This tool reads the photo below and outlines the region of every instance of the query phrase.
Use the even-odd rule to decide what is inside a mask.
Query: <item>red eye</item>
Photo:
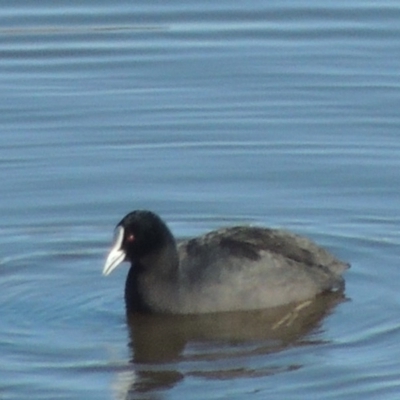
[[[133,242],[135,240],[135,236],[133,234],[129,234],[126,239],[127,242]]]

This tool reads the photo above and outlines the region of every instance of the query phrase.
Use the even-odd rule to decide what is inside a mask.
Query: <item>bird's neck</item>
[[[154,297],[161,295],[158,292],[164,288],[173,288],[178,279],[179,261],[177,248],[175,242],[169,245],[164,247],[158,251],[133,262],[130,268],[126,282],[125,291],[125,300],[128,313],[133,312],[147,313],[154,310]]]
[[[155,278],[163,280],[174,280],[177,276],[179,265],[179,258],[176,244],[173,239],[157,251],[152,252],[152,253],[141,258],[138,262],[140,266],[138,272],[142,271],[141,272],[146,275],[154,275]]]

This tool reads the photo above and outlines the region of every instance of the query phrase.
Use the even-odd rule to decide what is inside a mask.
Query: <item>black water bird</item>
[[[124,260],[132,263],[126,280],[125,297],[127,312],[189,314],[259,309],[268,308],[304,301],[325,292],[343,290],[344,281],[341,275],[350,265],[342,262],[307,238],[282,230],[245,226],[238,226],[216,230],[199,237],[178,243],[163,220],[153,212],[138,210],[128,214],[117,224],[114,244],[107,257],[103,271],[103,275],[108,275]]]

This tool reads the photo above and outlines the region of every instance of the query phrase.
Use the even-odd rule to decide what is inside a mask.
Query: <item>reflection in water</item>
[[[160,390],[171,388],[186,376],[194,376],[212,380],[238,378],[258,377],[301,368],[301,365],[271,366],[253,369],[247,365],[252,357],[280,351],[290,346],[298,346],[317,343],[304,338],[318,328],[322,319],[329,314],[334,306],[344,300],[343,293],[329,293],[304,302],[271,309],[254,311],[219,313],[199,315],[128,315],[128,322],[134,372],[130,383],[124,379],[124,387],[118,387],[118,399],[143,398],[144,394],[157,393],[159,399]],[[125,395],[121,397],[123,391]]]

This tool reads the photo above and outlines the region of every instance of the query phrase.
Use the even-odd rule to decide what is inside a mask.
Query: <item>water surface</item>
[[[342,1],[288,1],[274,5],[261,2],[148,2],[136,5],[129,2],[25,2],[4,7],[0,21],[0,180],[2,184],[0,242],[0,336],[1,350],[0,397],[6,399],[128,399],[295,398],[346,399],[373,398],[398,399],[399,388],[399,313],[398,274],[400,218],[400,141],[400,83],[400,10],[396,2]],[[345,298],[327,298],[297,309],[224,316],[141,318],[126,322],[123,300],[123,287],[127,269],[122,268],[106,279],[100,273],[116,224],[127,211],[145,207],[162,215],[178,238],[187,238],[221,226],[242,223],[286,228],[310,237],[353,265],[347,274]]]

